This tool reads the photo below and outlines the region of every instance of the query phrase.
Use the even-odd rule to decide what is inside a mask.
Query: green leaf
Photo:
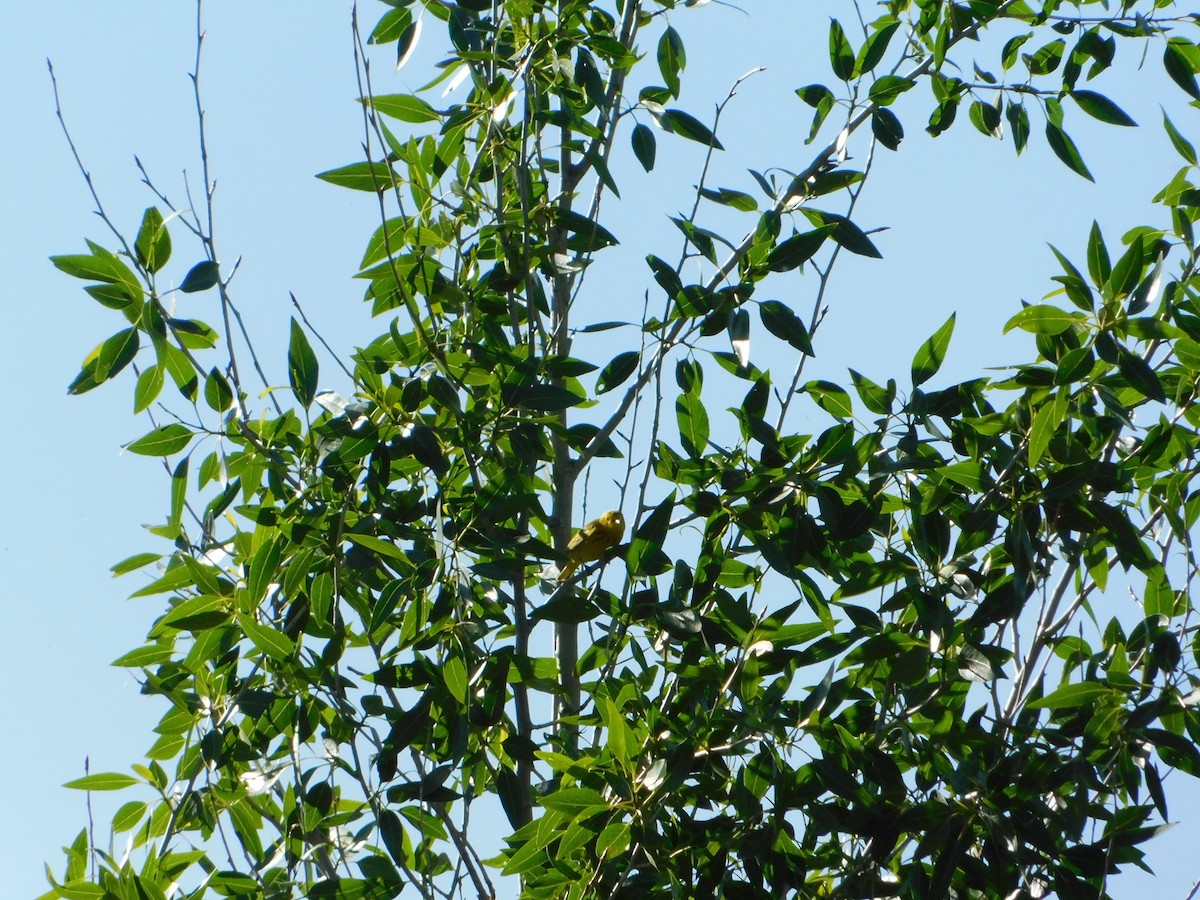
[[[137,454],[151,456],[170,456],[183,450],[193,437],[193,432],[181,423],[173,423],[156,429],[127,445],[125,449]]]
[[[1068,168],[1090,181],[1094,181],[1093,177],[1083,161],[1076,146],[1070,137],[1058,126],[1048,121],[1046,127],[1046,139],[1053,152]]]
[[[412,15],[411,10],[404,8],[390,10],[381,17],[372,31],[368,39],[368,43],[381,45],[394,41],[408,28],[412,21]]]
[[[706,448],[710,433],[707,412],[698,392],[681,394],[676,401],[677,422],[684,451],[691,458],[698,459],[702,457]]]
[[[154,273],[160,270],[169,260],[171,253],[171,239],[161,214],[155,207],[145,209],[143,218],[135,244],[135,253],[139,263],[149,272]]]
[[[541,805],[548,809],[561,813],[572,819],[578,818],[608,809],[609,805],[602,794],[590,788],[563,788],[541,798]]]
[[[656,151],[656,140],[652,130],[646,125],[639,123],[634,128],[631,135],[632,148],[636,158],[646,172],[650,172],[654,167]]]
[[[916,387],[931,378],[940,368],[944,360],[953,331],[957,314],[951,314],[947,321],[923,344],[914,357],[911,369],[913,386]]]
[[[795,93],[807,104],[815,109],[831,108],[836,99],[833,94],[825,85],[811,84],[796,89]]]
[[[863,404],[869,411],[878,415],[889,415],[896,396],[896,389],[894,381],[889,382],[889,388],[885,389],[853,369],[849,369],[852,382]]]
[[[430,104],[418,97],[410,94],[395,94],[370,97],[370,104],[378,112],[401,121],[417,124],[435,121],[440,118],[439,114]]]
[[[61,271],[76,278],[104,283],[121,285],[126,288],[130,296],[140,298],[142,295],[141,286],[133,272],[113,254],[98,247],[94,253],[85,255],[50,256],[51,263]]]
[[[1194,146],[1178,131],[1164,110],[1163,115],[1164,127],[1172,144],[1181,157],[1193,167],[1199,164]]]
[[[1024,331],[1035,334],[1055,335],[1063,332],[1085,319],[1081,314],[1067,311],[1051,305],[1040,304],[1026,307],[1010,318],[1003,328],[1003,333],[1007,333],[1014,328],[1019,328]]]
[[[113,830],[118,833],[128,831],[135,827],[149,809],[149,804],[143,801],[130,801],[122,806],[114,816],[112,822]]]
[[[1029,702],[1026,706],[1031,709],[1065,709],[1091,705],[1101,698],[1119,694],[1113,687],[1096,682],[1084,682],[1082,683],[1064,685],[1048,695]]]
[[[1002,65],[1005,71],[1015,65],[1020,47],[1033,37],[1033,32],[1028,32],[1022,35],[1019,35],[1008,40],[1002,50],[1001,57]]]
[[[757,203],[752,196],[743,192],[727,188],[719,188],[715,190],[701,187],[699,192],[704,198],[716,203],[730,207],[745,212],[753,212],[757,210]]]
[[[677,109],[667,109],[655,116],[656,121],[663,130],[711,147],[718,150],[724,150],[723,146],[710,129],[694,117],[687,113]]]
[[[855,54],[840,23],[836,19],[832,19],[830,27],[829,38],[829,51],[831,66],[835,75],[842,81],[848,81],[854,76],[855,60]]]
[[[319,372],[318,362],[307,338],[298,322],[292,316],[291,321],[291,334],[288,355],[288,373],[290,386],[298,401],[306,408],[311,405],[317,391]]]
[[[838,419],[847,419],[853,416],[853,408],[848,392],[835,383],[823,380],[809,381],[800,390],[811,395],[820,407]]]
[[[1001,110],[991,104],[980,101],[973,101],[969,109],[969,118],[978,131],[986,136],[1002,138],[1001,119]]]
[[[179,288],[180,292],[187,293],[200,292],[219,284],[219,267],[215,262],[207,260],[196,264],[188,272]]]
[[[442,667],[442,674],[446,685],[452,696],[461,704],[465,702],[469,686],[469,679],[467,669],[460,656],[452,656],[445,661]]]
[[[1030,467],[1035,467],[1041,459],[1053,436],[1064,417],[1065,407],[1052,401],[1052,398],[1048,397],[1041,402],[1041,406],[1035,413],[1031,424],[1028,448],[1028,460]]]
[[[625,351],[610,360],[598,376],[596,390],[597,394],[606,393],[623,383],[637,370],[640,357],[640,353],[636,351]]]
[[[1069,94],[1085,113],[1100,121],[1114,125],[1128,127],[1136,127],[1136,122],[1130,117],[1116,104],[1105,96],[1098,93],[1086,90],[1073,90]]]
[[[205,401],[211,409],[217,412],[224,412],[232,405],[233,397],[233,391],[227,379],[213,366],[206,378],[204,390]]]
[[[161,559],[163,554],[146,552],[129,557],[122,561],[113,565],[110,570],[115,577],[120,576],[144,567]]]
[[[63,788],[92,791],[101,791],[118,790],[140,784],[140,780],[132,776],[118,773],[96,773],[65,783]]]
[[[1009,103],[1005,113],[1013,139],[1015,150],[1019,156],[1027,144],[1030,131],[1030,124],[1028,114],[1023,104],[1015,103]]]
[[[764,301],[759,307],[761,321],[768,332],[786,342],[796,349],[809,356],[814,356],[810,337],[802,320],[786,305],[779,301]]]
[[[900,25],[899,20],[893,19],[889,21],[884,20],[869,36],[859,52],[855,63],[854,74],[859,75],[867,74],[874,70],[882,59],[886,52],[888,44]]]
[[[1120,299],[1126,296],[1137,287],[1146,266],[1143,236],[1138,234],[1129,244],[1128,248],[1111,270],[1108,280],[1104,285],[1109,296]]]
[[[140,343],[138,329],[130,328],[121,331],[109,338],[101,345],[93,372],[95,378],[99,381],[110,379],[132,362],[138,351]]]
[[[1022,57],[1031,75],[1036,76],[1048,74],[1057,69],[1062,59],[1065,49],[1065,42],[1061,37],[1048,43],[1031,55],[1026,54]]]
[[[387,191],[396,185],[404,183],[388,164],[373,162],[360,162],[318,173],[315,177],[330,184],[348,189],[373,193]]]
[[[673,97],[678,97],[680,89],[679,73],[686,67],[686,53],[682,39],[677,31],[672,27],[668,25],[661,36],[657,48],[657,60],[660,72]]]
[[[1087,251],[1088,270],[1094,284],[1099,287],[1105,284],[1111,273],[1111,261],[1098,224],[1094,220],[1089,235]]]
[[[249,615],[237,614],[237,621],[241,629],[256,647],[269,657],[278,661],[287,661],[295,654],[296,644],[286,635],[274,628],[260,624]]]
[[[165,374],[162,366],[156,364],[148,367],[139,374],[135,388],[135,394],[134,413],[139,413],[148,408],[160,394],[165,381]]]
[[[1174,345],[1175,353],[1181,364],[1191,371],[1200,371],[1200,342],[1187,338],[1179,338]]]
[[[915,86],[915,81],[906,77],[891,75],[885,75],[876,79],[871,86],[868,93],[870,101],[880,107],[886,107],[890,105],[900,96]]]

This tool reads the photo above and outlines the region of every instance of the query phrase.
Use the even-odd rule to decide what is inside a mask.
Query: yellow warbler
[[[579,565],[603,558],[607,552],[621,541],[625,528],[625,522],[621,511],[613,510],[588,523],[571,538],[567,546],[568,561],[560,573],[559,580],[566,581]]]

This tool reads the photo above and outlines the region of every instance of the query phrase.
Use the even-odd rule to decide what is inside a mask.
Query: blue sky
[[[127,601],[139,575],[114,581],[108,566],[136,552],[164,549],[143,527],[163,518],[167,484],[156,461],[119,452],[150,425],[132,416],[130,380],[73,399],[65,391],[87,352],[120,325],[47,262],[48,255],[81,251],[85,237],[111,244],[56,123],[46,59],[53,59],[67,121],[111,217],[129,233],[154,199],[139,182],[135,152],[164,192],[184,206],[184,172],[198,190],[195,113],[189,77],[195,49],[193,4],[125,0],[85,4],[0,5],[0,194],[5,212],[0,250],[6,327],[0,331],[0,369],[10,402],[2,460],[9,487],[0,515],[0,558],[9,575],[0,590],[8,647],[0,663],[7,734],[0,755],[9,813],[0,823],[12,896],[34,896],[44,889],[42,861],[61,867],[59,850],[86,824],[85,796],[58,787],[84,771],[124,771],[148,749],[162,706],[140,695],[134,677],[107,664],[139,642],[158,611],[157,599]],[[1100,86],[1144,127],[1130,130],[1095,126],[1071,108],[1067,123],[1097,180],[1094,186],[1054,161],[1037,132],[1020,160],[1009,144],[986,139],[963,120],[934,142],[920,128],[929,107],[924,90],[904,99],[908,136],[897,154],[882,150],[854,220],[864,227],[889,227],[874,238],[885,260],[847,259],[835,275],[811,376],[843,381],[849,365],[878,380],[906,377],[912,352],[954,311],[959,319],[945,374],[958,378],[1023,358],[1029,346],[999,330],[1023,299],[1035,301],[1051,289],[1055,268],[1047,241],[1080,260],[1091,220],[1098,219],[1111,245],[1132,225],[1164,222],[1149,200],[1180,165],[1160,126],[1160,93],[1178,125],[1199,141],[1195,116],[1159,74],[1155,51],[1142,78],[1130,79],[1137,53],[1123,47],[1125,74]],[[375,333],[352,275],[375,222],[371,198],[329,187],[311,176],[361,157],[348,2],[210,4],[202,75],[218,210],[216,235],[223,263],[243,258],[234,291],[275,384],[286,384],[284,359],[290,290],[335,349],[346,352]],[[827,14],[852,19],[846,3],[749,0],[748,14],[715,4],[674,17],[690,55],[681,105],[705,120],[736,78],[759,64],[768,70],[747,80],[725,117],[716,183],[754,193],[746,167],[803,167],[812,154],[803,144],[810,112],[791,92],[804,83],[829,80],[824,28]],[[649,221],[633,201],[607,208],[637,282],[598,269],[590,287],[635,314],[648,279],[639,260],[648,250],[673,258],[680,241],[664,215],[684,206],[698,170],[698,150],[659,134],[659,156],[672,170],[650,179],[631,167],[621,181],[626,197],[653,189],[664,217]],[[1200,872],[1188,866],[1200,823],[1182,798],[1172,810],[1183,823],[1147,848],[1163,895],[1182,897]],[[427,80],[417,60],[398,75],[378,70],[377,92],[408,91]],[[787,282],[780,296],[806,315],[815,279]],[[216,324],[215,298],[201,293],[179,300],[189,314]],[[96,826],[103,825],[125,795],[96,796]],[[178,277],[187,269],[189,248],[181,228],[175,236]],[[709,408],[727,406],[714,379]],[[323,386],[344,389],[326,365]],[[429,31],[428,59],[441,53]]]

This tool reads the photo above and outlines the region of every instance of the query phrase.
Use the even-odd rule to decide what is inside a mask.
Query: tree
[[[917,350],[907,377],[877,384],[850,367],[848,387],[803,374],[818,345],[830,274],[844,255],[881,256],[853,215],[876,149],[896,151],[905,135],[901,95],[929,89],[926,130],[942,134],[964,106],[975,129],[1024,149],[1037,126],[1067,169],[1091,177],[1067,126],[1082,114],[1117,127],[1133,122],[1100,88],[1117,52],[1152,54],[1185,95],[1200,100],[1197,18],[1149,3],[1105,4],[888,2],[854,27],[828,25],[830,81],[796,90],[813,115],[804,157],[751,173],[761,196],[709,183],[732,90],[707,120],[678,106],[692,3],[462,0],[425,6],[394,0],[371,29],[356,30],[365,157],[319,177],[378,198],[378,223],[359,272],[382,330],[342,365],[354,396],[321,392],[315,334],[300,311],[290,325],[286,370],[291,401],[256,394],[273,383],[238,323],[231,273],[218,263],[208,162],[197,210],[175,210],[161,191],[132,236],[106,217],[111,239],[53,261],[123,322],[85,361],[70,390],[88,392],[128,371],[151,430],[127,449],[164,460],[171,492],[160,548],[117,564],[118,573],[160,566],[145,594],[166,600],[144,644],[119,658],[170,704],[146,763],[73,781],[78,789],[146,788],[113,818],[137,852],[118,860],[85,828],[48,896],[397,896],[410,882],[420,895],[491,896],[522,890],[525,896],[1104,896],[1107,876],[1142,861],[1141,845],[1168,822],[1166,774],[1200,774],[1197,658],[1191,614],[1200,342],[1193,143],[1166,117],[1163,126],[1185,164],[1157,196],[1165,224],[1130,227],[1118,249],[1093,228],[1081,263],[1060,252],[1055,301],[1014,308],[1008,328],[1034,336],[1033,358],[1009,372],[932,389],[953,334],[953,317]],[[686,245],[675,261],[647,254],[640,321],[624,322],[587,285],[620,239],[603,223],[631,162],[653,174],[686,141],[706,148],[692,209],[672,219]],[[630,527],[620,545],[558,582],[584,506],[622,509]],[[181,234],[191,250],[179,291],[219,293],[221,328],[172,315],[159,279],[174,271]],[[431,40],[454,48],[425,90],[378,93],[378,59],[411,66]],[[808,271],[815,303],[801,311],[763,294]],[[778,382],[748,345],[759,325],[794,372]],[[1138,618],[1113,616],[1100,601],[1108,591],[1134,592]],[[727,415],[706,405],[706,381],[737,397]],[[662,85],[630,87],[650,66]]]

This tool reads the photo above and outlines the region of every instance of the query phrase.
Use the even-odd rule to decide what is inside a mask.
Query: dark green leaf
[[[885,147],[893,151],[897,149],[904,136],[903,126],[898,118],[889,109],[879,108],[872,112],[871,126],[873,136]]]
[[[204,291],[218,284],[219,280],[219,266],[214,262],[206,260],[197,264],[190,269],[179,288],[180,292],[187,293]]]
[[[704,198],[719,204],[731,207],[744,212],[753,212],[757,210],[757,203],[752,196],[743,192],[727,188],[720,188],[715,190],[707,188],[700,188],[700,193]]]
[[[288,366],[289,384],[298,401],[306,408],[311,405],[317,392],[319,373],[318,363],[310,344],[300,325],[293,316],[291,320],[290,339],[288,354]]]
[[[1143,357],[1122,350],[1118,357],[1118,367],[1121,373],[1133,388],[1147,398],[1161,403],[1166,402],[1166,396],[1162,385],[1157,375]]]
[[[1030,126],[1028,114],[1023,104],[1010,102],[1005,112],[1013,139],[1015,149],[1018,155],[1023,151],[1027,143],[1030,132]]]
[[[611,233],[596,222],[581,214],[571,211],[560,211],[556,213],[557,222],[570,234],[567,244],[568,249],[582,253],[590,252],[616,245],[620,242]]]
[[[113,378],[134,359],[140,346],[139,334],[136,328],[128,328],[112,336],[101,345],[94,372],[94,377],[101,381]]]
[[[645,125],[639,123],[634,128],[631,135],[632,148],[635,156],[645,171],[650,172],[654,167],[656,151],[656,141],[652,130]]]
[[[407,866],[409,862],[407,849],[408,839],[404,832],[402,823],[397,813],[389,808],[382,808],[379,814],[378,821],[379,832],[385,847],[394,862],[398,865]]]
[[[204,392],[205,399],[210,408],[217,412],[224,412],[232,403],[233,396],[231,388],[227,380],[214,366],[206,378]]]
[[[710,146],[718,150],[724,150],[723,146],[710,129],[688,113],[675,109],[667,109],[656,116],[656,120],[663,130],[702,144]]]
[[[766,329],[773,335],[785,341],[794,348],[809,356],[814,355],[810,337],[804,324],[788,306],[779,301],[764,301],[759,308],[761,321]]]
[[[1098,93],[1086,90],[1072,90],[1069,95],[1087,114],[1105,123],[1119,126],[1136,127],[1136,122],[1107,97]]]
[[[832,226],[831,236],[833,240],[845,249],[856,254],[874,258],[882,258],[882,255],[874,245],[864,231],[846,217],[838,214],[804,208],[802,212],[815,224]]]
[[[1193,167],[1199,164],[1194,146],[1178,131],[1164,110],[1163,115],[1164,127],[1172,144],[1181,157]]]
[[[1173,37],[1168,40],[1163,59],[1164,67],[1169,77],[1190,96],[1196,99],[1200,99],[1200,88],[1197,84],[1195,69],[1189,60],[1189,56],[1193,48],[1186,38]]]
[[[636,351],[625,351],[613,358],[603,369],[597,379],[596,392],[602,394],[613,389],[623,383],[637,370],[640,354]]]
[[[1062,129],[1051,122],[1047,122],[1046,129],[1047,142],[1055,154],[1070,169],[1090,181],[1095,181],[1083,161],[1073,141]]]
[[[881,24],[872,32],[860,50],[854,68],[854,75],[860,75],[867,74],[874,70],[885,54],[888,44],[900,25],[898,20],[892,19]]]
[[[827,237],[837,230],[837,224],[827,224],[808,232],[794,235],[777,244],[768,255],[767,266],[771,271],[780,272],[789,271],[803,265],[817,252]]]

